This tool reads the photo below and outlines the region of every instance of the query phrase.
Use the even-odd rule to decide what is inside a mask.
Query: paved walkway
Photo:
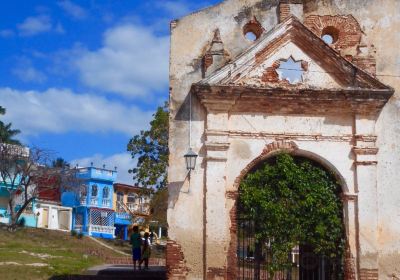
[[[144,279],[158,279],[162,280],[166,279],[166,272],[165,267],[153,266],[148,269],[150,270],[139,270],[133,271],[133,267],[129,265],[102,265],[93,267],[88,270],[82,275],[55,276],[49,279],[54,280],[95,280],[127,279],[135,279],[139,280]]]

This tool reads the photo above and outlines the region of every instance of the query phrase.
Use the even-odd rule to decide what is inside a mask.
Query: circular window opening
[[[333,42],[333,37],[331,35],[327,34],[326,34],[322,36],[322,40],[326,43],[328,44],[332,44]]]
[[[254,21],[254,20],[252,21],[247,23],[243,28],[243,33],[246,39],[247,39],[250,41],[255,41],[260,37],[263,32],[263,31],[262,27],[258,21]]]
[[[249,41],[253,41],[257,40],[257,38],[256,34],[250,31],[245,34],[246,39],[251,40]]]
[[[322,35],[321,37],[324,42],[328,44],[333,44],[337,42],[339,35],[339,30],[332,26],[327,26],[329,27],[325,27],[322,31]]]

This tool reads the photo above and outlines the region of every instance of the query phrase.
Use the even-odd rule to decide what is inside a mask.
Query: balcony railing
[[[110,204],[111,200],[109,199],[102,199],[102,207],[104,207],[109,208],[110,206]]]
[[[91,197],[90,201],[90,205],[93,206],[98,206],[97,197]]]
[[[115,227],[113,226],[107,226],[93,225],[89,225],[88,230],[88,232],[89,234],[93,232],[97,233],[101,233],[110,234],[114,235],[115,231]]]
[[[85,196],[86,197],[81,197],[80,200],[80,204],[84,206],[87,204],[87,197]]]
[[[147,204],[128,203],[127,203],[127,208],[131,211],[135,213],[139,213],[148,214],[150,213],[149,205]]]

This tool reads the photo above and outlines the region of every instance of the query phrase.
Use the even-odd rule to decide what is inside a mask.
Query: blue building
[[[72,228],[77,231],[81,232],[85,235],[110,239],[115,238],[115,225],[114,227],[115,214],[113,208],[113,183],[116,179],[117,175],[117,171],[99,168],[93,167],[81,168],[78,171],[77,176],[80,180],[80,186],[77,186],[70,190],[63,192],[61,196],[61,202],[63,206],[73,207],[73,211]]]

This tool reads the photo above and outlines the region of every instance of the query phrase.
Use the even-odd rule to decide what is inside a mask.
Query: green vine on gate
[[[286,153],[282,153],[263,164],[260,168],[248,174],[240,184],[239,193],[239,203],[243,210],[246,219],[255,221],[256,235],[255,233],[256,244],[270,243],[268,254],[272,260],[268,267],[271,276],[276,272],[291,266],[291,262],[287,257],[296,245],[306,244],[313,247],[315,253],[332,258],[341,258],[344,250],[344,231],[342,219],[342,204],[338,195],[340,191],[340,186],[334,176],[318,165],[307,159],[292,156]]]

